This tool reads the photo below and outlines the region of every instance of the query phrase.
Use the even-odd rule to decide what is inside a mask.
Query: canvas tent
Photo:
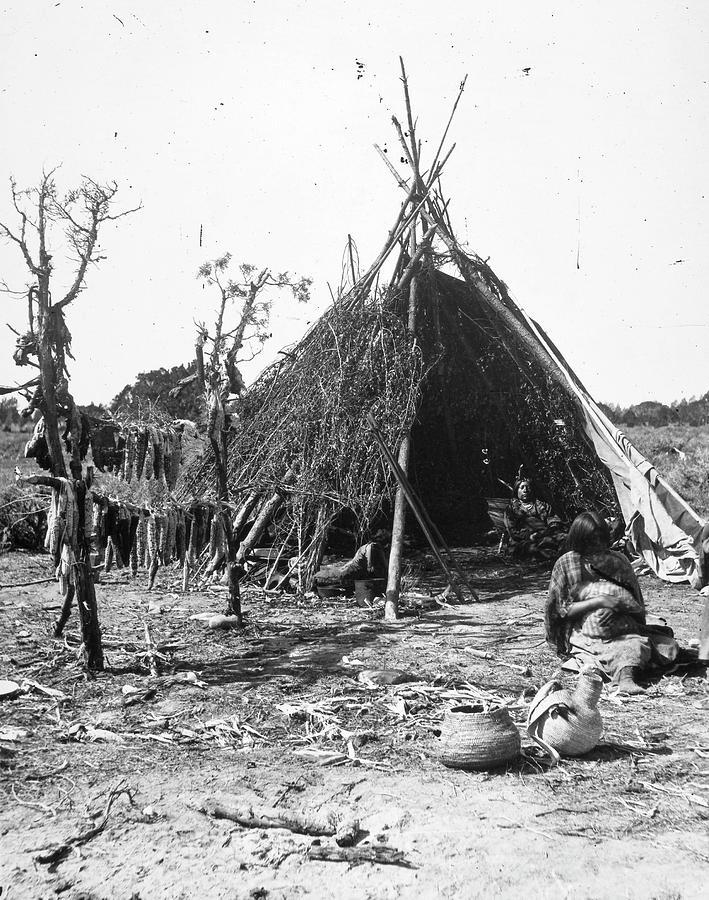
[[[691,507],[660,475],[655,468],[634,446],[622,432],[613,425],[596,404],[556,348],[536,322],[528,320],[531,328],[564,374],[582,409],[585,433],[592,442],[599,459],[609,471],[632,545],[649,569],[665,580],[672,582],[689,581],[697,590],[702,587],[698,562],[700,537],[705,521]]]
[[[653,571],[666,580],[697,579],[697,543],[702,520],[659,476],[653,467],[604,416],[543,330],[516,305],[508,290],[483,259],[461,246],[454,234],[440,182],[444,140],[425,171],[406,92],[408,132],[394,120],[408,165],[406,178],[390,168],[406,196],[380,254],[366,271],[360,273],[351,242],[345,260],[346,277],[333,303],[299,343],[283,352],[240,400],[238,422],[229,435],[228,480],[238,525],[254,521],[240,552],[243,557],[269,524],[283,553],[296,558],[303,586],[309,588],[333,526],[343,525],[362,535],[394,517],[394,545],[401,543],[402,495],[373,438],[367,418],[372,415],[387,445],[394,450],[435,523],[446,538],[457,543],[470,542],[487,527],[485,498],[500,493],[499,479],[510,482],[521,463],[543,486],[557,511],[570,518],[582,509],[595,508],[608,515],[621,512],[634,545]],[[185,472],[179,490],[182,497],[199,496],[213,484],[213,461],[208,456]]]

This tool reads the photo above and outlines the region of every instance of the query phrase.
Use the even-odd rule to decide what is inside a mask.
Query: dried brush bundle
[[[296,487],[286,487],[291,496],[287,514],[278,521],[278,529],[300,548],[311,546],[301,562],[315,560],[328,525],[343,508],[351,510],[361,531],[367,530],[381,510],[383,499],[392,497],[396,485],[378,453],[373,453],[367,414],[372,412],[389,444],[396,447],[415,416],[419,390],[424,374],[421,353],[400,318],[385,308],[386,296],[371,297],[365,303],[354,291],[321,318],[292,353],[268,367],[240,403],[238,426],[229,439],[229,482],[234,497],[255,490],[268,494],[283,484],[286,471],[291,468],[297,475]],[[178,489],[182,498],[200,494],[204,486],[213,483],[213,461],[208,458],[187,471]]]

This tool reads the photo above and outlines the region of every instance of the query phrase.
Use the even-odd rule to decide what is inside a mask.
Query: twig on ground
[[[11,793],[16,802],[21,805],[51,815],[52,817],[56,817],[56,810],[53,808],[37,802],[23,800],[17,795],[14,784],[11,787]]]
[[[302,784],[297,783],[302,780],[303,776],[299,776],[295,782],[288,782],[283,790],[274,802],[274,807],[278,806],[290,791],[302,792],[306,787]]]
[[[552,814],[558,812],[564,812],[574,814],[584,814],[597,811],[597,807],[575,808],[577,809],[562,806],[558,806],[535,813],[535,817],[540,817]]]
[[[616,797],[617,801],[619,802],[634,814],[638,814],[646,818],[651,819],[655,816],[659,808],[659,803],[649,809],[639,802],[634,804],[627,800],[621,797]]]
[[[590,836],[581,830],[561,829],[555,829],[553,833],[546,832],[514,821],[503,815],[503,818],[511,824],[507,825],[500,824],[498,827],[503,829],[516,828],[522,829],[555,841],[559,835],[572,836],[586,839],[594,842],[598,842],[599,838]]]
[[[117,798],[125,793],[132,805],[132,795],[125,782],[118,782],[109,793],[103,815],[97,824],[69,838],[61,844],[35,855],[35,861],[44,864],[52,864],[60,862],[74,847],[85,843],[103,831],[108,821],[112,806]]]
[[[0,585],[0,590],[17,588],[42,584],[51,582],[56,580],[55,575],[50,577],[44,578],[18,583]]]
[[[691,794],[684,791],[680,787],[663,786],[644,781],[638,782],[646,789],[673,796],[680,798],[691,804],[693,803],[705,808],[709,808],[709,802],[705,798],[695,794]]]

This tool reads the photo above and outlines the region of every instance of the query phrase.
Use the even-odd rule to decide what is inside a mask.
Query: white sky
[[[116,179],[124,206],[143,202],[143,210],[105,230],[101,244],[110,257],[89,273],[88,288],[70,308],[68,323],[74,337],[73,391],[78,402],[108,401],[140,371],[185,362],[190,358],[195,318],[209,319],[213,300],[193,277],[200,262],[230,250],[236,259],[314,277],[313,302],[308,308],[276,307],[272,353],[295,339],[328,301],[327,281],[337,285],[347,233],[354,235],[364,265],[379,252],[400,204],[398,189],[371,145],[377,141],[398,158],[390,115],[403,115],[397,55],[405,58],[425,152],[435,150],[460,81],[467,72],[469,81],[451,132],[457,146],[443,176],[455,232],[490,263],[528,313],[541,321],[596,398],[625,404],[651,398],[666,401],[709,391],[707,160],[709,156],[709,3],[660,0],[592,0],[588,2],[458,2],[314,0],[205,0],[190,2],[0,1],[0,177],[37,184],[42,168],[61,163],[58,184],[67,189],[84,173],[97,180]],[[21,287],[25,279],[13,245],[0,242],[0,276]],[[25,380],[10,358],[14,338],[6,329],[0,336],[0,383]],[[24,303],[1,295],[5,319],[22,328]],[[0,182],[0,219],[12,220],[9,192]]]

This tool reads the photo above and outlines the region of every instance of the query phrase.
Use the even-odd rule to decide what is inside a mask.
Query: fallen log
[[[373,864],[396,865],[412,869],[412,863],[406,859],[404,853],[393,848],[383,845],[372,845],[337,847],[321,845],[319,841],[315,841],[308,849],[307,856],[311,860],[334,862],[344,862],[354,865],[367,862]]]
[[[215,818],[226,819],[248,828],[282,828],[298,834],[314,836],[334,836],[337,844],[341,847],[349,847],[354,843],[360,830],[358,820],[351,817],[339,817],[332,813],[324,815],[306,815],[295,811],[270,807],[253,808],[249,806],[232,806],[209,798],[204,800],[200,808],[202,812]]]

